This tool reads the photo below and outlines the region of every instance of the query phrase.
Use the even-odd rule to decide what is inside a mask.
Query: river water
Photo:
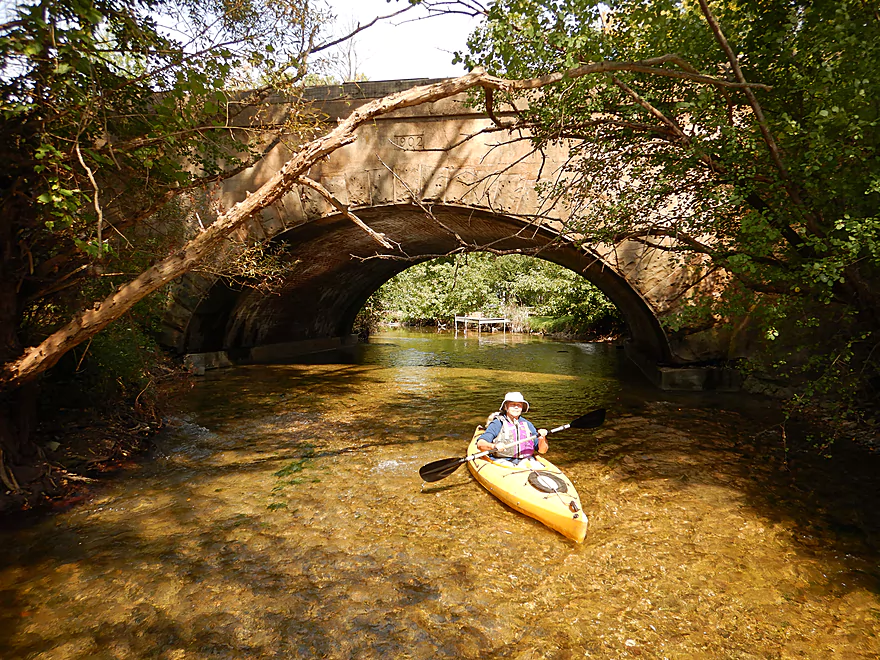
[[[157,440],[155,455],[106,485],[85,505],[3,532],[0,573],[0,658],[140,658],[181,659],[222,658],[880,658],[880,590],[877,455],[832,448],[830,459],[811,456],[775,432],[773,404],[738,395],[679,395],[655,391],[609,345],[554,342],[513,334],[453,335],[400,332],[383,334],[347,354],[322,354],[307,364],[241,367],[208,373],[180,400],[180,413]],[[596,430],[570,430],[551,436],[549,457],[575,482],[592,526],[580,546],[496,501],[462,468],[443,481],[422,485],[417,470],[434,459],[463,455],[475,425],[498,406],[507,390],[522,390],[533,407],[527,416],[539,426],[554,427],[601,406],[608,409],[606,424]]]

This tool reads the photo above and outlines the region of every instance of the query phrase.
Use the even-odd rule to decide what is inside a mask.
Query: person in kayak
[[[487,422],[487,428],[477,441],[477,448],[481,451],[493,451],[493,457],[503,458],[517,465],[524,459],[529,459],[536,453],[546,453],[549,448],[546,429],[536,429],[534,425],[521,415],[529,411],[529,405],[520,392],[508,392],[497,413],[493,414]],[[499,445],[511,443],[516,443],[505,449],[496,450]]]

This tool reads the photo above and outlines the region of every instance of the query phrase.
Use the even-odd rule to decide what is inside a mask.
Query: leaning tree
[[[294,108],[283,126],[263,126],[254,108],[280,88],[296,95],[296,85],[308,71],[307,60],[317,52],[322,19],[306,0],[254,0],[232,6],[211,1],[109,0],[64,3],[44,1],[26,6],[0,29],[4,74],[0,79],[4,112],[1,128],[7,166],[2,179],[0,222],[0,407],[0,477],[14,485],[14,476],[2,463],[24,459],[30,450],[34,386],[39,377],[75,347],[91,339],[151,294],[214,254],[235,230],[297,185],[316,186],[305,175],[311,165],[357,137],[356,128],[382,114],[473,90],[493,118],[497,103],[520,94],[532,94],[533,108],[521,119],[536,127],[555,97],[566,101],[571,90],[591,90],[636,75],[687,86],[695,93],[731,99],[731,113],[741,113],[754,97],[752,82],[715,67],[702,68],[668,52],[630,60],[626,51],[582,49],[583,38],[529,47],[570,54],[539,66],[500,66],[515,77],[502,78],[477,67],[464,76],[414,88],[363,105],[330,131],[308,139],[316,127]],[[187,194],[256,164],[284,135],[298,143],[291,158],[259,189],[200,229],[180,229],[173,206]],[[541,9],[537,2],[497,2],[486,8],[473,0],[425,3],[437,11],[485,11],[488,31],[508,20],[514,31],[542,40],[505,11],[513,6]],[[243,130],[230,130],[236,112],[257,118]],[[489,32],[473,42],[477,53],[488,47]],[[171,38],[182,25],[192,28],[186,38]],[[569,137],[538,132],[537,141]],[[363,225],[379,243],[387,240]]]

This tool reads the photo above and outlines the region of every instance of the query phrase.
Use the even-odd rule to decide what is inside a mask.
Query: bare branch
[[[76,154],[81,165],[86,171],[88,177],[94,191],[94,195],[93,202],[97,217],[97,227],[96,232],[98,255],[99,260],[103,250],[102,232],[103,226],[103,213],[99,199],[99,188],[94,176],[93,171],[88,166],[82,156],[78,139],[75,148]]]
[[[514,124],[504,124],[496,115],[494,109],[494,90],[488,88],[485,92],[485,108],[488,116],[499,130],[503,130],[512,128]]]
[[[485,3],[478,0],[425,0],[421,3],[428,11],[432,15],[462,15],[474,18],[488,15],[488,8]]]
[[[618,71],[628,71],[688,80],[722,87],[771,90],[770,86],[758,83],[733,82],[720,78],[692,73],[693,67],[677,54],[668,54],[635,62],[620,62],[606,61],[586,64],[563,72],[556,72],[535,78],[506,81],[497,78],[497,88],[505,91],[535,89],[559,82],[568,78],[577,78],[596,73],[608,73]],[[683,71],[663,68],[660,66],[669,63],[682,67]]]
[[[347,41],[351,39],[359,33],[369,28],[378,22],[395,17],[411,10],[418,5],[409,5],[409,6],[387,15],[375,17],[373,20],[363,25],[357,24],[357,26],[347,34],[332,41],[314,47],[309,50],[310,54],[317,53]]]
[[[454,237],[461,246],[467,246],[466,242],[461,238],[459,234],[447,226],[439,220],[429,207],[427,207],[421,199],[402,178],[377,155],[377,158],[380,162],[392,175],[396,180],[402,184],[409,194],[414,204],[418,205],[427,216],[445,231]]]
[[[611,78],[617,86],[632,98],[642,107],[668,127],[673,134],[687,147],[692,149],[694,145],[690,137],[686,135],[677,122],[667,116],[648,102],[633,90],[625,83],[621,81],[615,76]],[[721,166],[708,154],[702,151],[695,151],[696,157],[713,171],[723,173],[727,171],[725,167]]]
[[[383,260],[415,263],[445,257],[454,256],[458,254],[467,254],[475,252],[486,252],[496,256],[515,255],[536,256],[548,246],[543,246],[532,248],[523,248],[503,249],[493,248],[491,244],[467,244],[443,253],[420,254],[415,256],[404,255],[376,254],[367,257],[351,254],[352,258],[361,262],[365,262],[378,259]]]
[[[387,249],[395,249],[395,245],[390,242],[385,238],[385,234],[377,232],[367,225],[350,210],[350,208],[335,197],[321,184],[317,181],[305,176],[299,176],[297,182],[315,190],[334,206],[338,211],[347,217],[359,227],[372,237],[374,240]]]

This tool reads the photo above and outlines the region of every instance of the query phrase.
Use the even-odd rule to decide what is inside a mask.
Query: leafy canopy
[[[18,302],[0,306],[13,317],[0,319],[6,338],[12,327],[16,339],[3,338],[2,346],[9,351],[40,337],[95,296],[102,297],[119,281],[182,245],[192,231],[182,224],[186,211],[200,212],[206,224],[218,210],[196,193],[252,164],[278,141],[270,131],[283,129],[292,140],[314,128],[316,118],[296,112],[295,97],[288,116],[269,116],[259,109],[271,93],[293,93],[308,69],[309,58],[322,49],[318,41],[330,16],[307,0],[31,0],[13,8],[0,28],[0,155],[5,163],[0,185],[2,239],[13,243],[0,265],[7,294]]]
[[[520,125],[531,129],[539,146],[560,139],[576,140],[563,189],[575,211],[572,229],[589,242],[635,239],[680,253],[683,264],[707,273],[721,269],[731,275],[669,322],[673,329],[712,319],[738,324],[748,317],[754,333],[774,342],[772,354],[786,346],[793,358],[777,365],[776,376],[800,363],[803,377],[836,397],[847,391],[875,397],[872,383],[880,355],[880,111],[880,12],[874,3],[857,0],[637,0],[496,0],[489,6],[487,22],[470,38],[470,53],[460,56],[471,66],[481,65],[501,76],[526,77],[600,60],[635,62],[668,54],[678,56],[664,65],[670,75],[660,76],[637,69],[564,82],[529,96],[529,109],[519,115]],[[692,78],[699,73],[768,86],[748,91],[704,84]]]

